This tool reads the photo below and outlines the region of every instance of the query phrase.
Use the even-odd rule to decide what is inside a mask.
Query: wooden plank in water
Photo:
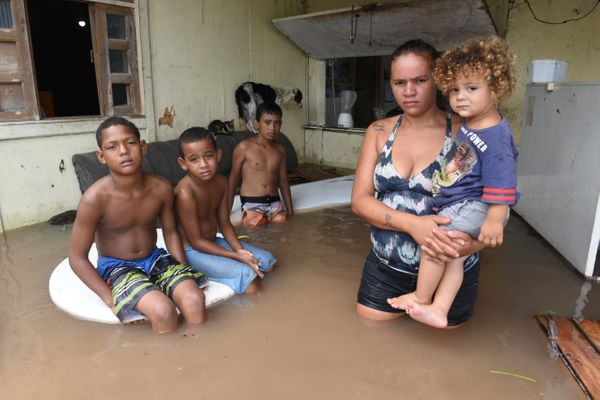
[[[554,317],[557,333],[557,344],[563,360],[566,365],[580,385],[587,396],[594,399],[600,399],[600,356],[592,345],[582,333],[578,329],[572,321],[564,317]],[[536,316],[537,319],[547,333],[548,330],[548,319],[544,316]]]
[[[581,329],[592,343],[595,347],[596,351],[599,352],[600,348],[600,322],[596,321],[589,320],[585,320],[581,322],[580,321],[579,325]]]

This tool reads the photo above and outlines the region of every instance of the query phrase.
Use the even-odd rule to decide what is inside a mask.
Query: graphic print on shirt
[[[432,192],[435,195],[440,193],[440,187],[446,188],[452,186],[464,176],[472,172],[478,161],[478,157],[475,149],[466,141],[462,141],[460,137],[454,141],[450,150],[445,156],[441,163],[441,169],[434,172],[432,179]]]

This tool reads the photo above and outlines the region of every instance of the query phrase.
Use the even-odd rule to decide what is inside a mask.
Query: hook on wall
[[[66,169],[65,164],[63,159],[62,158],[59,164],[59,172],[62,173],[63,173],[65,169]]]

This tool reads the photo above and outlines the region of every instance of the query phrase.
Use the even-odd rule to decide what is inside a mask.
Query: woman
[[[352,194],[352,210],[372,225],[371,236],[373,247],[365,262],[356,309],[359,315],[372,320],[388,320],[398,318],[402,311],[392,308],[386,299],[414,291],[416,287],[418,267],[422,249],[425,256],[438,261],[446,261],[461,256],[472,254],[465,263],[464,281],[448,314],[448,326],[455,326],[469,320],[475,304],[479,279],[479,258],[476,252],[484,246],[462,232],[445,232],[440,228],[450,220],[432,214],[431,175],[438,168],[442,157],[449,149],[452,139],[452,132],[456,132],[460,122],[436,106],[436,89],[433,82],[432,73],[437,52],[431,45],[420,40],[411,40],[399,47],[392,56],[391,71],[391,82],[394,98],[405,113],[399,117],[392,117],[372,123],[366,132],[359,159]]]

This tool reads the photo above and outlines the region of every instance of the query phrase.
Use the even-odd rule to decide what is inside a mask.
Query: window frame
[[[39,104],[37,86],[35,78],[29,27],[27,15],[24,0],[9,0],[12,22],[13,24],[12,29],[0,29],[0,43],[6,43],[10,46],[13,45],[15,50],[15,58],[12,66],[4,63],[0,67],[0,87],[5,86],[7,91],[10,91],[9,86],[19,85],[22,99],[22,107],[16,104],[16,108],[8,109],[4,111],[0,110],[0,121],[39,120]],[[3,67],[9,70],[2,71]]]
[[[135,16],[132,9],[99,3],[90,5],[90,18],[92,34],[93,50],[100,109],[102,115],[139,115],[141,106],[139,78],[137,56]],[[112,39],[108,37],[107,22],[107,15],[118,15],[124,17],[126,39]],[[128,72],[115,73],[110,71],[110,63],[109,54],[110,50],[126,51]],[[123,105],[114,105],[113,84],[127,84],[127,103]]]
[[[142,61],[139,18],[140,0],[84,0],[80,2],[88,5],[92,35],[92,43],[100,108],[100,114],[96,116],[63,116],[43,119],[43,121],[72,120],[93,120],[114,115],[137,117],[143,116],[144,100],[142,94]],[[5,73],[0,70],[0,84],[19,82],[22,86],[25,110],[0,111],[0,124],[20,122],[29,122],[40,121],[40,107],[34,67],[34,57],[32,51],[30,27],[24,0],[10,0],[11,11],[13,20],[13,29],[0,29],[0,42],[15,42],[19,47],[19,73]],[[108,39],[106,32],[106,12],[126,16],[127,39],[116,44]],[[108,50],[112,45],[127,50],[129,70],[127,74],[111,74]],[[129,85],[126,105],[113,107],[112,94],[112,83],[123,83]],[[104,29],[96,18],[101,18],[104,16]]]

